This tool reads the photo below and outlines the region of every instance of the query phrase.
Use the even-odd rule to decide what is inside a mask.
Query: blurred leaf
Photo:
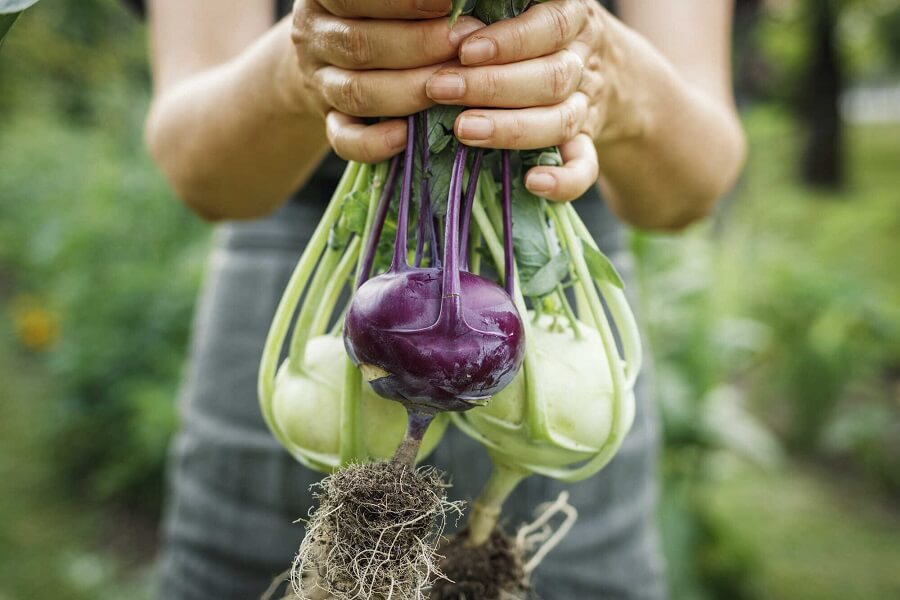
[[[588,242],[582,240],[582,245],[586,262],[591,275],[595,280],[608,282],[621,289],[624,289],[624,282],[613,264],[605,255]]]
[[[558,253],[547,263],[535,272],[527,282],[522,285],[522,292],[525,296],[538,297],[549,294],[555,290],[562,282],[569,273],[569,256],[567,252],[563,250]]]
[[[471,14],[475,7],[476,0],[452,0],[452,5],[449,24],[452,28],[461,14]]]

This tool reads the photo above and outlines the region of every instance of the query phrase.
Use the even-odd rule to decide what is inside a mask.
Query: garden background
[[[739,2],[736,43],[737,84],[751,155],[741,183],[711,220],[672,237],[633,233],[642,311],[657,374],[656,394],[665,425],[661,516],[674,600],[877,599],[900,597],[900,266],[900,4],[892,0],[770,0]],[[212,231],[174,198],[142,147],[142,122],[150,94],[144,26],[114,0],[48,0],[22,14],[0,52],[0,600],[151,598],[166,444],[178,420],[174,405],[196,295]]]

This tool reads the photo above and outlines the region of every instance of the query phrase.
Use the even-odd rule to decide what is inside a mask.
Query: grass
[[[729,528],[742,544],[756,553],[758,572],[754,582],[765,600],[879,600],[900,597],[900,514],[887,508],[883,501],[867,487],[838,474],[795,464],[783,470],[771,473],[743,467],[720,483],[711,495],[712,509],[717,518],[729,524]]]

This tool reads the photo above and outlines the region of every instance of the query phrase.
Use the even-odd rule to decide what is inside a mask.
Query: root
[[[467,544],[468,530],[463,530],[447,541],[440,550],[446,555],[439,565],[446,578],[435,582],[430,600],[525,600],[530,597],[530,580],[533,572],[549,553],[559,544],[575,523],[578,511],[568,503],[568,493],[563,491],[555,501],[538,507],[536,520],[519,528],[514,540],[505,534],[499,525],[494,528],[488,541],[480,546],[473,547]],[[555,529],[550,523],[560,514],[564,519]]]
[[[304,600],[326,598],[333,600],[425,600],[431,582],[442,575],[438,569],[436,547],[443,531],[447,516],[451,511],[461,515],[461,505],[447,501],[444,482],[439,472],[429,467],[415,471],[392,463],[374,463],[363,465],[351,465],[320,482],[314,495],[318,501],[318,507],[307,522],[307,532],[294,563],[291,578],[295,597]]]

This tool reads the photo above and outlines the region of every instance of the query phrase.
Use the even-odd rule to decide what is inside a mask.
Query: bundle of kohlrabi
[[[260,371],[260,402],[268,425],[282,444],[301,462],[330,475],[315,493],[320,504],[310,519],[295,569],[295,591],[300,598],[471,598],[465,579],[441,580],[435,554],[445,510],[458,508],[445,502],[444,483],[434,469],[414,469],[415,461],[438,443],[450,411],[457,425],[486,446],[496,468],[477,502],[464,534],[449,542],[442,568],[455,575],[488,552],[506,551],[509,567],[495,593],[516,596],[527,586],[527,576],[559,535],[536,551],[521,534],[515,544],[496,526],[502,503],[520,481],[532,473],[573,481],[592,475],[612,457],[628,429],[633,413],[632,387],[640,362],[639,339],[616,272],[596,247],[571,205],[551,205],[526,191],[521,178],[531,165],[559,163],[556,150],[521,152],[471,150],[454,139],[452,125],[462,108],[436,107],[409,118],[406,151],[389,162],[373,166],[351,163],[298,264],[273,319]],[[490,23],[520,13],[528,2],[484,0],[453,5]],[[600,292],[621,338],[625,357],[620,357]],[[288,357],[279,368],[281,350],[296,315]],[[564,290],[572,287],[577,301],[572,308]]]

